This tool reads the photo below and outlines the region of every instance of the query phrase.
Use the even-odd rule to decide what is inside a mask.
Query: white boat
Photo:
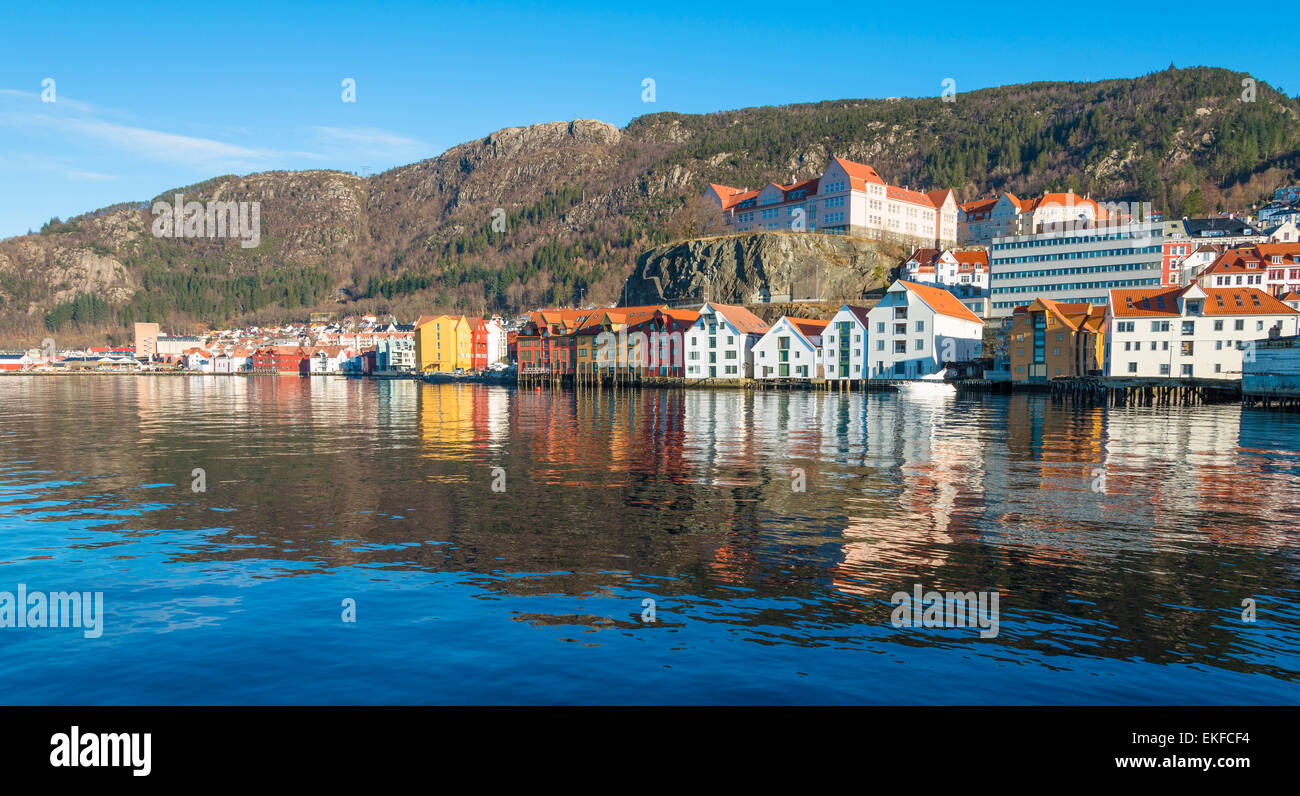
[[[900,392],[923,395],[942,395],[955,393],[956,387],[946,380],[948,370],[944,369],[936,373],[920,377],[916,379],[899,383],[898,388]]]

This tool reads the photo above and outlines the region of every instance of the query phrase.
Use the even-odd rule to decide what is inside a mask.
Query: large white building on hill
[[[946,189],[922,192],[888,184],[872,167],[836,157],[820,176],[784,185],[772,183],[756,191],[711,183],[703,196],[722,211],[727,228],[737,232],[759,230],[815,231],[884,240],[912,242],[918,245],[944,247],[954,246],[957,238],[957,206],[951,191]]]

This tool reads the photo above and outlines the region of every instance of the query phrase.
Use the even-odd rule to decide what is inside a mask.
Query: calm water
[[[1300,533],[1300,419],[1227,406],[1199,410],[1058,408],[1039,396],[915,399],[891,395],[650,391],[591,394],[298,377],[92,377],[0,377],[0,591],[103,591],[106,614],[102,638],[88,639],[77,629],[0,628],[0,702],[45,704],[374,703],[1295,703],[1300,695]],[[889,596],[919,583],[926,589],[1000,591],[1000,634],[984,640],[974,628],[894,628]],[[1258,621],[1241,621],[1245,598],[1256,599]],[[656,623],[641,622],[645,598],[656,600]],[[206,493],[192,491],[194,467],[206,471]],[[356,622],[341,621],[346,598],[356,600]],[[806,492],[791,490],[796,467],[804,472]],[[504,469],[505,493],[492,491],[497,467]],[[1105,493],[1092,491],[1097,471],[1105,475]]]

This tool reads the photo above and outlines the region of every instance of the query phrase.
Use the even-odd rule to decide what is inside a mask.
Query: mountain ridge
[[[926,189],[951,186],[962,201],[1004,190],[1025,194],[1065,188],[1110,199],[1147,201],[1176,216],[1255,202],[1300,169],[1300,104],[1260,81],[1252,102],[1243,102],[1242,72],[1197,67],[1093,82],[1039,82],[972,91],[952,98],[848,99],[689,114],[662,112],[637,117],[621,128],[592,118],[504,128],[429,158],[366,177],[333,170],[275,171],[217,177],[163,193],[146,203],[122,203],[46,225],[40,233],[0,240],[0,341],[11,343],[45,336],[123,339],[133,320],[156,320],[183,332],[213,324],[263,322],[304,317],[313,310],[392,312],[404,318],[431,311],[512,312],[547,304],[617,300],[643,252],[701,235],[699,196],[707,182],[753,187],[816,175],[833,155],[870,163],[893,184]],[[171,201],[176,192],[195,202],[236,199],[261,202],[261,245],[249,250],[230,240],[153,238],[150,229],[152,201]]]

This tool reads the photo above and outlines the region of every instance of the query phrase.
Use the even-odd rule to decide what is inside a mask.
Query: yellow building
[[[472,365],[472,332],[467,319],[463,316],[440,315],[436,316],[421,316],[415,324],[415,350],[417,371],[425,372],[434,371],[450,372],[459,368],[470,369]]]

